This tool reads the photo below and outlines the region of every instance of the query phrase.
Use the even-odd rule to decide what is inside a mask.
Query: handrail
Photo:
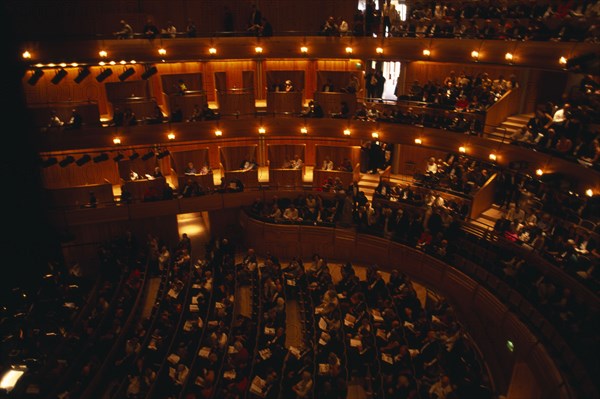
[[[520,103],[519,99],[522,94],[520,88],[509,90],[505,93],[493,104],[487,109],[486,114],[484,132],[489,133],[494,130],[485,130],[485,127],[489,126],[500,125],[507,117],[518,113],[520,107]]]

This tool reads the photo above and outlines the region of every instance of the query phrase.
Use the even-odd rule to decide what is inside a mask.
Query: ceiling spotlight
[[[175,134],[171,132],[171,134],[170,132],[167,136],[167,138],[170,140],[174,140],[175,138]]]
[[[509,52],[508,51],[505,55],[505,59],[508,61],[512,61],[513,59],[513,54]]]
[[[213,47],[212,47],[210,48],[209,48],[208,52],[213,55],[217,53],[217,49]]]
[[[93,158],[93,162],[96,163],[102,162],[108,160],[109,158],[108,154],[106,153],[101,153]]]
[[[70,155],[69,155],[64,158],[64,159],[60,161],[59,165],[62,167],[65,167],[76,161],[75,160],[74,157]]]
[[[87,163],[91,161],[91,156],[87,154],[84,154],[83,156],[76,161],[76,163],[78,166],[82,166]]]
[[[306,127],[302,127],[300,130],[302,134],[306,134],[308,133],[308,129]]]
[[[142,79],[145,80],[149,79],[152,76],[158,72],[156,66],[150,66],[152,67],[147,67],[145,71],[141,76]]]
[[[376,53],[379,54],[383,54],[383,48],[379,47],[376,48]]]
[[[134,74],[135,74],[135,69],[131,67],[130,67],[126,69],[118,77],[120,81],[124,81]]]
[[[134,160],[138,158],[139,158],[139,153],[137,153],[134,149],[133,151],[129,157],[130,160]]]
[[[308,53],[308,47],[304,46],[300,47],[300,49],[301,53],[305,54]]]
[[[348,54],[352,54],[353,52],[353,48],[351,47],[347,47],[346,46],[345,51]]]
[[[376,138],[375,139],[379,138],[379,133],[377,132],[372,132],[372,138]]]
[[[214,136],[221,137],[222,135],[222,131],[218,129],[216,130],[215,130],[214,134],[216,135]]]
[[[79,72],[75,79],[74,78],[75,83],[79,84],[87,77],[91,74],[89,67],[85,66],[87,67],[84,67],[80,68]]]
[[[259,127],[258,132],[260,134],[265,134],[266,132],[265,128],[263,127]]]
[[[418,145],[422,144],[422,140],[421,138],[417,138],[414,140],[415,144],[420,144]]]
[[[116,145],[121,144],[121,139],[118,137],[114,137],[113,139],[113,143]]]
[[[153,150],[149,150],[147,153],[142,156],[142,160],[146,161],[155,156],[155,154]]]
[[[343,132],[344,135],[346,136],[350,136],[351,134],[351,133],[350,129],[345,129]]]
[[[103,69],[100,74],[96,76],[96,79],[98,82],[102,82],[111,75],[112,75],[113,72],[111,68],[105,68],[107,69]]]
[[[68,73],[67,72],[65,69],[61,68],[60,70],[56,71],[55,75],[51,80],[52,83],[56,85],[65,77],[66,77]]]
[[[489,155],[489,159],[492,161],[496,161],[497,159],[497,155],[494,153],[490,153]]]
[[[471,57],[476,60],[478,60],[479,56],[479,52],[475,50],[471,52]]]
[[[263,48],[259,46],[258,46],[256,47],[255,48],[255,53],[259,54],[263,52]]]
[[[50,157],[45,160],[42,161],[42,166],[45,167],[49,167],[54,165],[58,163],[58,161],[56,157]]]
[[[424,56],[429,57],[431,55],[431,51],[428,49],[424,49],[423,52],[422,52]]]
[[[170,151],[167,149],[164,150],[160,152],[156,155],[157,159],[161,159],[169,155],[170,155]]]
[[[124,160],[124,155],[120,153],[119,153],[114,157],[113,158],[114,162],[118,162],[122,160],[123,158]]]
[[[37,69],[33,71],[31,76],[28,80],[27,83],[33,86],[34,86],[44,74],[44,71],[40,69]]]
[[[459,152],[462,153],[466,153],[466,148],[464,146],[460,146],[459,148]]]

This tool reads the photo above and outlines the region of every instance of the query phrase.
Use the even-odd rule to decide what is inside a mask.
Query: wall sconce
[[[302,127],[300,130],[302,134],[306,134],[308,133],[308,129],[306,127]]]
[[[425,57],[429,57],[431,55],[431,51],[428,49],[424,49],[423,52],[422,52]]]
[[[379,133],[377,132],[372,132],[372,138],[376,139],[379,138]]]
[[[121,143],[121,139],[118,137],[114,137],[113,140],[113,144],[118,145],[122,144]]]
[[[255,53],[258,54],[262,54],[263,50],[263,48],[259,46],[255,47]]]
[[[168,132],[167,138],[170,140],[174,140],[176,136],[175,135],[174,133],[170,132],[169,134]]]
[[[213,47],[211,47],[211,49],[210,47],[208,51],[209,53],[209,54],[213,55],[217,53],[217,49]]]
[[[158,54],[162,56],[166,55],[167,51],[166,53],[166,49],[162,48],[161,48],[159,49],[158,50]]]
[[[346,46],[345,51],[348,54],[352,54],[353,52],[353,48],[351,47],[347,47]]]
[[[306,46],[302,46],[301,48],[300,46],[300,52],[304,54],[308,53],[308,48]]]
[[[29,51],[25,51],[22,53],[22,57],[25,59],[31,59],[31,53]]]
[[[462,153],[466,153],[466,148],[464,146],[460,146],[459,148],[459,152]]]
[[[561,66],[565,66],[567,63],[567,58],[563,56],[562,55],[559,59],[559,63]]]
[[[422,140],[421,138],[417,138],[414,140],[415,144],[419,144],[418,145],[422,144]]]
[[[263,127],[259,127],[258,129],[258,133],[260,134],[264,134],[266,133],[266,129]]]
[[[588,197],[592,197],[594,193],[592,189],[590,188],[588,189],[587,189],[585,193]]]
[[[479,54],[480,55],[478,51],[474,50],[471,53],[471,57],[476,61],[478,61],[479,58]]]
[[[514,57],[512,53],[508,52],[505,55],[505,59],[510,62],[512,62]]]
[[[351,134],[351,133],[350,129],[345,129],[343,132],[344,135],[346,136],[350,136]]]
[[[379,47],[376,48],[376,53],[381,55],[382,53],[383,55],[384,50],[383,52],[383,48]]]
[[[108,54],[107,51],[103,50],[100,50],[102,51],[98,51],[100,52],[98,53],[101,58],[106,58]]]
[[[220,130],[215,130],[214,134],[215,134],[216,137],[221,137],[222,135],[222,131]]]
[[[497,155],[494,153],[490,153],[489,155],[489,159],[492,161],[496,161],[497,159]]]

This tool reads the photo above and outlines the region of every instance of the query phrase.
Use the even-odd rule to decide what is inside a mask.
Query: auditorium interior
[[[600,215],[600,2],[589,0],[484,1],[366,0],[151,0],[59,1],[5,0],[5,99],[6,241],[0,321],[2,338],[0,389],[1,398],[53,399],[599,399]]]

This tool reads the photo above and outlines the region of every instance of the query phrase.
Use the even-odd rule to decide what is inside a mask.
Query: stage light
[[[44,74],[44,71],[40,69],[36,69],[32,74],[30,78],[29,78],[27,82],[31,85],[34,86]]]
[[[134,150],[129,157],[130,160],[134,160],[138,158],[139,158],[139,153],[138,153]]]
[[[76,161],[75,160],[74,157],[70,155],[69,155],[64,158],[64,159],[60,161],[59,165],[62,167],[65,167]]]
[[[74,80],[75,83],[79,84],[87,77],[91,74],[91,73],[88,66],[87,68],[87,66],[80,69],[78,74]]]
[[[135,74],[135,69],[131,67],[126,69],[118,77],[120,81],[124,81],[134,74]]]
[[[58,161],[56,157],[50,157],[45,160],[42,161],[42,166],[45,167],[49,167],[54,165],[58,163]]]
[[[122,160],[123,158],[124,160],[124,155],[120,153],[119,153],[112,159],[116,162],[118,162]]]
[[[68,75],[66,74],[68,74],[66,70],[61,68],[60,70],[56,71],[55,75],[51,80],[52,83],[56,85],[59,84],[62,79]]]
[[[350,136],[351,134],[351,133],[350,129],[345,129],[343,132],[344,135],[346,136]]]
[[[165,157],[170,155],[170,151],[167,149],[157,154],[157,159],[161,159]]]
[[[113,74],[113,72],[111,68],[105,68],[107,69],[103,69],[100,74],[96,76],[96,80],[99,82],[102,82],[111,75]]]
[[[91,161],[91,156],[87,154],[84,154],[83,156],[76,161],[76,163],[78,166],[82,166],[87,163]]]
[[[149,150],[147,153],[142,156],[142,160],[146,161],[155,156],[155,154],[153,150]]]
[[[152,76],[158,72],[156,66],[152,66],[146,69],[146,70],[141,76],[142,79],[145,80],[149,79]]]
[[[108,160],[109,158],[108,154],[106,153],[101,153],[93,158],[93,162],[96,163],[102,162]]]
[[[423,52],[422,52],[424,56],[429,57],[431,55],[431,51],[428,49],[424,49]]]

